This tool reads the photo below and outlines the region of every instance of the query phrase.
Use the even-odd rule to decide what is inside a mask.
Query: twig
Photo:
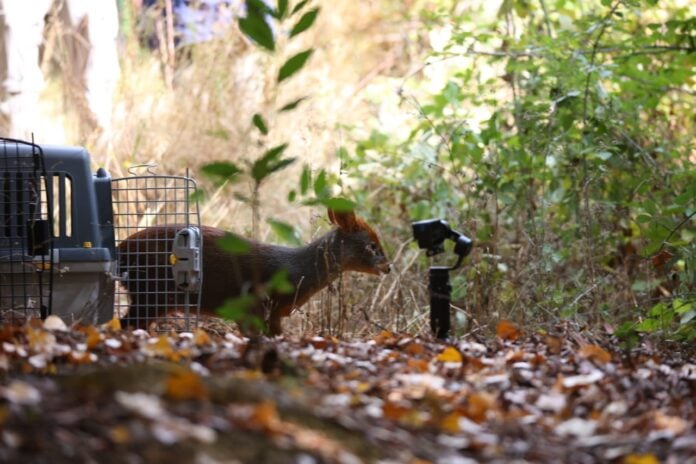
[[[678,230],[687,222],[696,215],[696,211],[694,211],[677,224],[670,232],[667,237],[663,240],[660,248],[656,254],[663,250],[669,240],[676,232]]]
[[[542,9],[544,17],[545,27],[546,25],[547,35],[551,38],[553,38],[552,33],[549,17],[548,11],[545,0],[540,0],[540,2]]]
[[[587,106],[589,95],[589,88],[594,65],[600,41],[609,25],[609,21],[623,1],[624,0],[617,0],[607,15],[602,21],[602,25],[598,34],[593,44],[586,80],[583,103],[583,128],[587,122]]]

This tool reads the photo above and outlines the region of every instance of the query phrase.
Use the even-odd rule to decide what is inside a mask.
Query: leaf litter
[[[448,343],[422,337],[383,331],[371,339],[346,341],[330,337],[247,339],[230,332],[200,329],[187,333],[151,334],[142,330],[124,331],[116,324],[70,328],[49,317],[44,323],[34,321],[24,325],[4,325],[0,330],[0,462],[123,462],[129,460],[192,462],[441,462],[543,462],[696,463],[696,364],[688,351],[644,344],[632,350],[618,350],[615,342],[559,328],[556,332],[527,334],[510,322],[502,322],[492,338],[463,337]]]

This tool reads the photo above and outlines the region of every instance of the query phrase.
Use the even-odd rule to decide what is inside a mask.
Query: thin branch
[[[617,1],[603,20],[601,28],[593,44],[586,80],[583,103],[583,126],[585,126],[587,121],[587,106],[589,95],[589,88],[594,65],[600,40],[609,26],[609,21],[623,1],[624,0],[617,0]]]
[[[689,215],[687,216],[674,227],[663,241],[659,251],[658,252],[662,250],[670,239],[676,232],[678,230],[685,224],[695,216],[696,216],[696,210]]]
[[[552,33],[551,25],[550,24],[549,15],[545,0],[539,0],[543,13],[547,34],[549,38],[553,38]]]
[[[595,49],[579,49],[574,52],[581,55],[596,54],[609,54],[625,52],[625,54],[616,56],[615,58],[625,58],[642,55],[651,55],[672,52],[677,52],[696,53],[696,47],[668,46],[646,46],[636,49],[631,49],[624,47],[598,47]],[[503,51],[491,50],[483,50],[475,49],[473,44],[465,52],[451,52],[439,54],[439,59],[428,62],[426,65],[468,55],[497,57],[504,58],[542,58],[546,56],[544,52],[532,50]],[[421,67],[414,72],[418,72],[423,69]]]

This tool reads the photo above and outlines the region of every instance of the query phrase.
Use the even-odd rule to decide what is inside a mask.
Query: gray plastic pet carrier
[[[152,328],[150,323],[157,322],[157,330],[188,330],[198,324],[199,304],[198,290],[202,280],[200,261],[201,238],[198,205],[191,197],[196,188],[195,182],[188,177],[154,175],[148,170],[145,174],[112,179],[103,168],[91,174],[89,153],[83,148],[41,145],[0,137],[0,322],[58,315],[69,324],[77,321],[87,324],[103,323],[114,317],[128,317],[142,327]],[[133,239],[137,256],[119,255],[118,244],[133,234],[166,224],[177,224],[174,233],[154,241],[147,239]],[[120,268],[119,259],[124,262],[144,263],[131,269]],[[145,289],[146,293],[129,294],[125,288]]]
[[[83,148],[58,146],[38,145],[16,140],[0,138],[0,316],[3,320],[21,318],[45,317],[49,314],[59,315],[66,322],[98,323],[109,320],[113,313],[114,240],[112,218],[110,177],[102,168],[92,176],[89,155]]]

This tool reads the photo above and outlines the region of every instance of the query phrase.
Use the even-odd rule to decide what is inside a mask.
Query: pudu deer
[[[211,315],[229,299],[246,294],[252,294],[280,270],[286,270],[293,292],[284,294],[276,293],[257,299],[248,313],[266,321],[266,332],[271,335],[282,335],[281,320],[346,271],[353,271],[377,275],[389,273],[390,265],[376,233],[367,223],[352,212],[340,212],[329,209],[328,216],[333,228],[329,232],[305,246],[294,248],[262,243],[238,237],[246,243],[247,252],[233,253],[223,250],[219,242],[228,232],[212,227],[201,227],[202,244],[201,263],[203,279],[200,295],[201,313]],[[143,323],[163,315],[160,311],[176,310],[177,303],[171,294],[152,292],[153,288],[176,288],[171,269],[166,261],[170,254],[174,236],[181,226],[165,225],[147,228],[132,235],[118,245],[120,268],[126,277],[123,282],[131,299],[128,313],[122,320],[122,324],[143,327]]]

